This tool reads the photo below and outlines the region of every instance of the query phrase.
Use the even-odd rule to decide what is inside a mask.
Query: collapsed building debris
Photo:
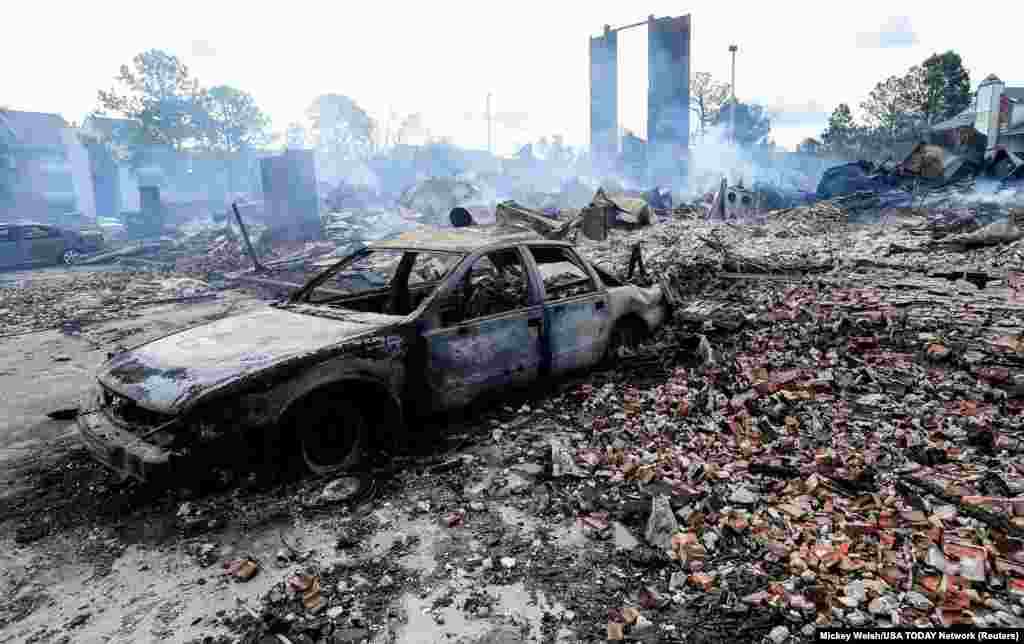
[[[789,262],[790,272],[773,276],[710,274],[677,315],[678,326],[624,363],[622,377],[580,384],[517,412],[509,407],[500,427],[517,427],[515,434],[482,432],[480,446],[500,440],[501,464],[524,470],[550,450],[553,466],[574,451],[576,476],[545,482],[543,506],[526,494],[521,507],[542,522],[580,525],[581,542],[523,534],[524,544],[539,538],[544,547],[509,552],[502,548],[467,572],[477,583],[514,571],[540,592],[551,587],[555,568],[570,566],[565,581],[596,566],[605,581],[630,570],[634,581],[623,602],[603,586],[593,596],[578,593],[572,605],[576,633],[617,638],[651,629],[684,632],[701,642],[729,637],[704,621],[784,640],[778,621],[788,633],[809,633],[822,626],[1021,626],[1015,591],[1024,581],[1016,495],[1024,490],[1024,477],[1014,463],[1019,421],[1024,411],[1024,365],[1019,338],[1024,329],[1024,306],[1009,303],[1005,286],[990,282],[982,290],[913,266],[928,257],[905,258],[902,267],[845,264],[850,269],[806,279],[797,260],[814,258],[798,251]],[[907,230],[901,222],[845,230],[846,215],[835,204],[819,204],[777,215],[758,227],[666,222],[651,228],[613,234],[604,244],[580,246],[590,257],[636,255],[632,240],[644,239],[655,272],[710,262],[720,252],[741,253],[766,269],[799,237],[812,244],[831,234],[858,241],[839,250],[851,257],[884,259],[887,238],[928,229],[924,221]],[[479,534],[487,529],[489,500],[440,523],[454,534]],[[701,329],[700,346],[715,345],[716,359],[692,361],[675,353],[689,333]],[[466,457],[437,477],[477,480],[486,465]],[[443,516],[464,501],[458,495],[440,505],[425,504],[414,494],[402,502]],[[616,522],[634,539],[624,547],[608,538]],[[630,360],[659,375],[646,385],[629,368]],[[568,421],[555,450],[540,440]],[[985,250],[966,250],[941,260],[950,264]],[[737,322],[719,326],[715,311],[728,310]],[[1003,251],[1021,256],[1020,240],[1005,242]],[[725,229],[740,228],[731,245]],[[950,320],[950,310],[962,311],[969,316]],[[289,605],[267,601],[272,611]],[[999,259],[985,254],[976,264]]]
[[[709,216],[722,221],[742,219],[747,220],[760,213],[760,201],[758,193],[739,186],[728,186],[727,180],[723,178],[719,189],[716,193],[709,212]]]
[[[372,512],[331,512],[331,528],[347,562],[331,563],[325,555],[239,551],[224,556],[229,573],[240,560],[309,565],[313,571],[273,570],[265,563],[256,578],[278,576],[256,610],[241,609],[231,628],[248,642],[273,631],[293,641],[316,641],[357,630],[361,636],[403,628],[390,615],[403,609],[427,619],[412,624],[442,641],[442,616],[457,625],[485,623],[492,605],[464,590],[467,584],[495,589],[518,583],[531,592],[565,597],[558,624],[582,639],[684,633],[692,641],[771,638],[798,637],[822,626],[949,626],[960,624],[1021,627],[1017,598],[1022,584],[1020,495],[1024,476],[1015,463],[1024,444],[1019,428],[1024,410],[1024,298],[1019,296],[1024,240],[1007,232],[1020,225],[1021,213],[1008,207],[932,209],[870,205],[841,197],[722,223],[695,216],[664,217],[651,226],[610,228],[604,241],[581,240],[574,248],[599,268],[602,281],[668,279],[680,301],[667,331],[619,358],[614,368],[559,385],[523,405],[489,407],[467,421],[448,450],[432,447],[420,459],[388,457],[389,486],[377,486],[378,501],[337,499],[332,506],[365,504]],[[285,516],[309,516],[332,485],[317,478],[259,499]],[[501,218],[549,234],[570,222],[509,203]],[[239,271],[248,267],[239,230],[221,228],[197,235],[194,250],[230,244]],[[234,521],[250,521],[248,501],[228,494],[199,501]],[[266,267],[306,263],[307,246],[274,243],[276,262],[263,258]],[[38,287],[2,308],[26,313],[53,297],[54,289]],[[442,534],[444,549],[412,540]],[[363,542],[394,544],[384,557]],[[410,568],[422,559],[431,563],[424,575]],[[264,232],[255,226],[253,246],[259,248]]]
[[[829,199],[857,194],[875,193],[891,205],[912,205],[913,201],[935,203],[953,195],[968,196],[974,192],[976,181],[984,179],[997,182],[997,189],[1007,188],[1019,176],[1024,176],[1024,159],[1013,153],[1001,150],[985,161],[980,149],[962,149],[960,154],[940,145],[922,142],[915,145],[901,162],[875,163],[864,160],[832,167],[825,171],[818,184],[817,195],[818,199]]]
[[[564,221],[556,220],[522,206],[513,201],[499,203],[495,211],[495,218],[498,225],[523,227],[535,232],[545,238],[555,240],[566,239],[570,233],[579,223],[579,215]]]
[[[652,222],[652,215],[651,208],[645,199],[618,194],[608,195],[603,188],[599,188],[591,202],[589,208],[599,211],[603,213],[609,226],[649,226]]]
[[[121,271],[117,272],[88,272],[57,275],[42,275],[0,285],[0,336],[6,337],[50,329],[79,328],[84,324],[137,316],[141,307],[149,305],[206,299],[216,296],[217,290],[207,282],[182,276],[155,275],[150,271]]]
[[[185,534],[218,530],[224,519],[250,526],[265,514],[307,518],[330,508],[331,543],[346,552],[344,564],[280,538],[286,550],[224,552],[210,544],[186,544],[207,565],[224,560],[227,579],[276,579],[256,612],[247,606],[221,622],[253,643],[261,636],[308,642],[386,638],[403,627],[393,617],[406,610],[424,638],[442,642],[441,623],[476,626],[501,604],[494,596],[510,585],[567,599],[537,620],[585,639],[792,640],[820,626],[1022,625],[1017,597],[1024,586],[1019,455],[1024,452],[1024,315],[1022,214],[1005,204],[957,201],[973,180],[970,165],[922,145],[905,162],[833,174],[827,198],[805,205],[804,194],[752,184],[719,187],[721,217],[704,218],[706,204],[674,204],[669,193],[605,188],[577,205],[543,189],[523,189],[524,198],[487,205],[479,192],[433,198],[430,188],[396,208],[338,192],[328,199],[316,234],[289,239],[252,202],[230,215],[170,230],[90,260],[154,269],[34,280],[3,286],[0,321],[11,334],[52,327],[78,334],[83,322],[133,316],[142,304],[214,295],[220,287],[244,283],[285,294],[364,243],[417,232],[442,245],[489,231],[492,221],[550,239],[580,240],[574,247],[608,287],[657,284],[674,311],[666,331],[626,350],[599,371],[558,383],[524,403],[472,412],[452,440],[428,438],[426,454],[370,462],[358,479],[311,479],[261,495],[201,496],[177,518]],[[400,290],[395,298],[366,298],[361,312],[316,309],[318,322],[367,330],[413,311],[422,292]],[[193,344],[219,347],[249,369],[271,353],[235,330]],[[514,282],[497,260],[492,281],[474,282],[471,312],[490,313]],[[377,364],[402,351],[403,337],[380,332],[381,341],[347,345],[356,359]],[[78,494],[115,497],[130,486],[82,485],[68,474],[87,470],[75,462],[48,480],[74,482]],[[338,286],[382,287],[365,269],[338,271]],[[411,267],[405,279],[443,274],[444,262]],[[296,371],[310,355],[303,332],[293,334]],[[52,406],[54,418],[69,419],[94,410]],[[19,543],[47,533],[25,519]],[[1019,160],[1006,154],[996,174],[1011,177]],[[229,361],[220,356],[203,377],[222,377]],[[306,427],[332,426],[334,415],[307,417]],[[124,372],[144,372],[162,365],[127,363]],[[156,441],[168,440],[159,425],[141,432]],[[523,319],[528,338],[545,334]],[[445,547],[418,543],[440,534]],[[474,344],[469,359],[491,354]],[[260,334],[278,332],[257,319]]]
[[[399,205],[423,215],[428,223],[443,226],[445,218],[455,206],[473,205],[483,198],[481,189],[468,181],[445,177],[432,177],[409,187],[398,200]]]

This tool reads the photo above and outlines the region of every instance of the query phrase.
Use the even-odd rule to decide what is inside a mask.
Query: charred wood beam
[[[641,243],[635,243],[632,249],[627,272],[627,280],[632,279],[633,275],[636,270],[639,270],[639,274],[642,279],[647,279],[647,275],[643,259],[641,247]]]
[[[786,466],[777,466],[763,463],[753,462],[747,467],[750,474],[757,475],[763,475],[775,478],[790,479],[803,477],[803,475],[799,469]]]
[[[242,219],[236,203],[232,202],[232,208],[234,213],[246,246],[247,252],[250,256],[253,262],[256,273],[266,273],[270,272],[261,264],[252,245],[248,231]]]
[[[896,489],[904,494],[908,494],[910,486],[923,490],[945,502],[956,506],[965,515],[984,523],[990,527],[1020,538],[1024,538],[1024,529],[1011,522],[1008,517],[974,506],[963,503],[962,497],[949,494],[941,485],[912,476],[908,476],[896,481]]]

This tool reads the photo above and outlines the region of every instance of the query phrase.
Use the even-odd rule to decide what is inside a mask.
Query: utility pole
[[[487,96],[486,105],[487,135],[487,147],[489,154],[493,154],[492,139],[492,126],[491,103],[491,92],[488,92]]]
[[[735,118],[737,103],[736,99],[735,86],[736,53],[738,49],[737,45],[733,44],[728,47],[732,58],[731,81],[731,99],[732,97],[730,113],[730,130],[734,144],[736,143]]]

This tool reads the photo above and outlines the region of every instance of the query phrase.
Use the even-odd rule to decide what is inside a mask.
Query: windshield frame
[[[343,269],[360,259],[375,253],[402,253],[399,262],[403,261],[406,253],[422,253],[452,255],[458,257],[457,261],[453,262],[448,271],[437,281],[442,285],[469,254],[462,252],[445,250],[418,248],[376,248],[372,246],[364,246],[364,247],[341,259],[336,263],[326,268],[319,274],[313,277],[302,287],[293,293],[288,299],[288,303],[297,303],[316,304],[309,301],[309,295]],[[394,275],[387,285],[388,290],[393,287]],[[356,292],[351,296],[359,296]]]

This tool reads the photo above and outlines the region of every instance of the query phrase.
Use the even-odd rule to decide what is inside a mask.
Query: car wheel
[[[631,319],[623,319],[618,322],[614,328],[606,350],[605,358],[606,362],[611,362],[619,358],[622,349],[635,350],[642,341],[646,333],[642,322]]]
[[[74,249],[67,249],[61,254],[60,262],[67,266],[74,265],[80,259],[81,254],[78,250]]]
[[[299,416],[302,458],[307,468],[315,474],[326,474],[348,470],[359,463],[367,437],[367,421],[362,411],[348,401],[321,398]]]

